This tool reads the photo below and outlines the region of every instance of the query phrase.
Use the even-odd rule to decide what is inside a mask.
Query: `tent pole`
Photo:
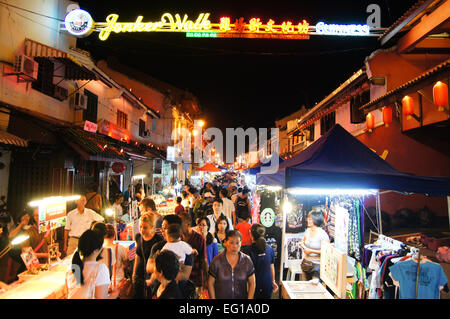
[[[450,196],[447,196],[448,211],[449,217],[449,228],[450,226]]]
[[[382,223],[381,211],[380,204],[380,194],[378,191],[377,195],[376,206],[376,210],[378,217],[379,234],[383,234]]]
[[[279,209],[281,209],[282,215],[282,224],[281,228],[282,230],[282,234],[280,254],[280,274],[279,272],[280,284],[282,280],[283,282],[284,264],[283,266],[284,254],[285,239],[286,223],[286,213],[285,213],[283,208],[284,204],[284,201],[286,198],[285,189],[283,188],[280,193],[280,196],[283,200],[283,201],[280,201],[280,205]]]

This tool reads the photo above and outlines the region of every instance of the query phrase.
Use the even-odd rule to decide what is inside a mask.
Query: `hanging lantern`
[[[121,173],[125,171],[126,167],[124,163],[120,162],[115,162],[114,164],[113,162],[112,169],[114,173]]]
[[[414,107],[413,100],[410,96],[406,95],[402,100],[402,104],[403,114],[408,117],[407,118],[408,120],[411,119],[411,115],[414,114]]]
[[[383,107],[382,111],[383,121],[386,127],[388,127],[391,122],[392,124],[392,108],[390,107]]]
[[[368,129],[370,133],[371,132],[375,125],[375,121],[374,116],[372,113],[368,113],[366,117],[366,121],[367,129]]]
[[[447,105],[448,101],[448,85],[443,82],[439,81],[433,86],[433,100],[434,104],[438,107],[438,111],[444,111],[444,107]]]

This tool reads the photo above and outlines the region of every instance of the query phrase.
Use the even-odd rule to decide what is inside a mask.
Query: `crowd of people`
[[[77,207],[67,214],[62,253],[67,256],[71,255],[71,266],[67,274],[66,285],[68,298],[87,298],[104,299],[125,298],[146,299],[179,298],[192,299],[207,298],[216,299],[268,299],[279,289],[275,279],[275,252],[264,240],[266,228],[258,223],[252,223],[252,201],[249,188],[235,175],[228,173],[212,180],[199,189],[187,183],[176,199],[177,205],[172,214],[159,215],[155,201],[138,190],[134,199],[138,200],[139,230],[135,235],[136,249],[132,259],[127,248],[114,242],[120,230],[101,215],[101,196],[92,188],[77,201]],[[311,229],[305,234],[304,249],[309,261],[309,268],[302,266],[304,273],[314,277],[318,276],[317,256],[321,249],[316,245],[325,237],[318,227],[320,216],[309,216]],[[25,229],[29,232],[29,224],[33,225],[32,247],[39,245],[39,241],[45,241],[49,234],[38,234],[36,222],[30,223],[31,217],[24,213],[18,226],[12,232],[12,236]],[[111,203],[119,220],[129,215],[122,212],[124,193],[113,194]],[[44,248],[39,257],[48,257]],[[18,272],[26,270],[21,268]]]
[[[139,198],[139,230],[134,239],[136,243],[136,251],[134,260],[130,262],[126,248],[112,242],[116,235],[115,228],[105,222],[104,218],[92,209],[86,208],[88,201],[87,196],[95,198],[95,194],[83,195],[77,202],[77,208],[68,213],[65,231],[64,250],[68,255],[73,254],[72,266],[67,275],[68,298],[120,298],[153,299],[171,298],[180,299],[218,298],[235,299],[271,298],[273,292],[278,289],[275,279],[274,260],[274,250],[264,241],[265,227],[259,224],[251,224],[252,201],[249,195],[250,191],[235,175],[225,174],[207,183],[200,189],[186,184],[176,200],[177,204],[172,214],[160,215],[153,199],[149,197]],[[116,198],[114,203],[119,211],[122,199]]]

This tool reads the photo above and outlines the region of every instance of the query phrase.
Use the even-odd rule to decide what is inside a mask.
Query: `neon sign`
[[[144,16],[138,16],[135,22],[131,22],[127,23],[117,22],[119,16],[116,14],[110,14],[106,20],[106,27],[101,30],[99,37],[102,40],[106,40],[109,36],[111,32],[119,33],[122,32],[180,32],[205,31],[211,29],[211,23],[208,19],[210,13],[201,13],[195,22],[188,20],[188,16],[185,14],[182,21],[179,14],[176,14],[174,19],[173,15],[169,13],[164,13],[162,16],[160,21],[154,22],[142,22]]]
[[[159,21],[145,23],[142,15],[138,16],[134,22],[118,22],[119,15],[114,13],[107,16],[106,22],[98,23],[93,22],[88,12],[81,10],[72,13],[66,17],[66,30],[74,35],[81,36],[87,30],[99,32],[99,38],[104,41],[108,39],[111,33],[142,32],[184,32],[186,37],[199,38],[259,38],[282,39],[309,39],[309,35],[355,36],[378,36],[386,30],[382,28],[371,29],[368,25],[354,24],[345,25],[339,24],[327,24],[321,21],[312,26],[307,20],[303,19],[296,23],[289,21],[276,22],[272,18],[264,21],[260,18],[254,17],[247,21],[243,17],[233,20],[229,17],[221,17],[218,23],[212,23],[209,19],[211,13],[200,13],[195,20],[189,20],[187,15],[164,13]]]
[[[361,35],[370,35],[370,27],[367,25],[357,25],[353,24],[349,25],[327,24],[323,22],[319,22],[315,27],[316,33],[320,34],[329,35],[341,35],[345,36],[350,35],[356,36]]]
[[[71,34],[77,36],[85,36],[89,35],[93,31],[92,27],[94,23],[93,19],[87,11],[79,9],[76,9],[71,11],[66,15],[64,23],[67,31]]]

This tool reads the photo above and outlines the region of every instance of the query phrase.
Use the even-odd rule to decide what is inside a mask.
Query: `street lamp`
[[[16,237],[0,252],[0,258],[1,258],[9,252],[12,248],[12,246],[17,245],[22,243],[29,238],[29,235],[20,235]]]

